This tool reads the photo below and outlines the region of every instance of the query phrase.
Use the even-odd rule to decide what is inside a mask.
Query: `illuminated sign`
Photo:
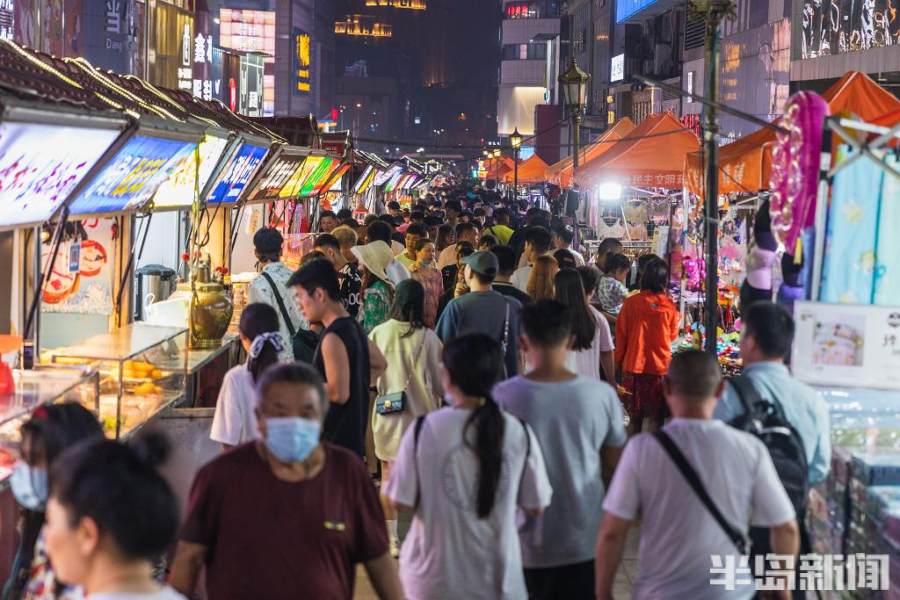
[[[800,58],[806,59],[847,53],[894,45],[900,40],[900,21],[897,17],[897,1],[887,0],[866,0],[858,3],[854,9],[853,3],[819,2],[805,2],[802,17],[792,21],[802,29],[800,51]]]
[[[116,129],[96,129],[7,122],[0,124],[0,226],[31,224],[46,221],[82,180],[120,134]]]
[[[225,9],[223,7],[220,11],[220,24],[219,47],[246,53],[265,53],[264,63],[274,65],[275,45],[275,11]],[[263,76],[263,85],[262,116],[270,116],[274,114],[274,75]],[[232,88],[237,85],[226,74],[224,78],[227,86],[232,87],[231,93],[236,96],[236,91]],[[242,57],[242,64],[251,57]],[[236,112],[235,106],[230,106],[232,110]],[[248,104],[251,99],[248,92]]]
[[[426,0],[366,0],[365,5],[368,7],[387,7],[414,10],[427,10],[427,4]]]
[[[612,57],[610,65],[610,82],[616,82],[624,79],[624,60],[625,56],[624,53]]]
[[[376,21],[375,17],[367,15],[348,15],[344,21],[337,21],[335,24],[335,34],[359,37],[387,38],[392,37],[392,25]]]
[[[297,168],[278,193],[278,198],[289,198],[296,197],[301,190],[303,185],[313,172],[322,162],[322,157],[314,156],[306,158],[301,167]]]
[[[196,142],[189,142],[147,137],[138,135],[132,137],[110,162],[105,166],[99,175],[75,200],[70,207],[72,215],[85,215],[121,211],[139,208],[152,197],[159,187],[197,146]]]
[[[353,187],[353,192],[358,194],[364,192],[371,184],[372,179],[374,178],[375,170],[373,166],[367,166],[356,182]]]
[[[267,151],[265,147],[243,144],[231,158],[229,164],[224,171],[224,175],[207,198],[207,203],[235,202],[259,166]]]
[[[185,22],[181,34],[181,59],[177,77],[178,81],[178,88],[192,93],[193,87],[192,42],[191,23]]]
[[[507,19],[530,18],[538,18],[538,12],[536,7],[529,2],[511,2],[505,5],[505,14]]]
[[[330,158],[326,158],[324,163],[314,172],[301,189],[301,196],[317,195],[321,192],[329,177],[337,168],[340,164],[334,159]]]
[[[186,207],[191,205],[195,196],[195,182],[197,193],[201,193],[222,156],[228,143],[228,139],[207,135],[199,145],[199,175],[196,164],[196,158],[194,153],[185,156],[174,170],[171,175],[159,188],[153,198],[154,207]]]
[[[655,4],[656,0],[616,0],[616,22],[621,22],[632,16],[645,8]]]
[[[378,186],[382,185],[386,183],[397,175],[402,171],[403,167],[399,165],[395,165],[386,171],[380,172],[377,175],[374,180],[374,185]]]
[[[263,176],[255,189],[253,196],[253,200],[268,199],[277,199],[280,193],[302,166],[306,157],[294,156],[280,156],[275,160],[270,162],[267,166]]]
[[[272,11],[248,10],[239,10],[223,8],[220,11],[220,28],[219,43],[220,47],[231,49],[241,52],[255,52],[275,56],[275,20],[276,13]]]
[[[294,54],[294,66],[296,81],[296,91],[306,95],[311,92],[311,77],[310,73],[311,65],[311,39],[309,34],[295,27],[294,32],[295,51]]]

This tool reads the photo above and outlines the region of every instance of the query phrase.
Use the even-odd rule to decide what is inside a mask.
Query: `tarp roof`
[[[518,183],[522,185],[540,183],[546,181],[546,170],[548,166],[536,153],[520,164],[518,168]],[[514,170],[505,173],[507,175],[501,175],[507,183],[514,183],[515,175]],[[502,169],[504,165],[500,165]]]
[[[584,168],[592,161],[600,157],[614,146],[616,141],[626,136],[636,127],[633,121],[626,116],[617,121],[614,125],[605,131],[592,143],[583,148],[580,154],[580,168]],[[548,167],[547,176],[549,182],[564,187],[568,187],[572,184],[573,162],[573,157],[570,155]]]
[[[754,192],[769,187],[772,147],[776,139],[776,132],[768,128],[763,128],[719,148],[719,193],[723,194],[735,192]],[[865,74],[855,71],[850,71],[821,95],[829,104],[831,114],[851,113],[865,120],[872,120],[892,110],[900,109],[900,101]],[[692,152],[685,158],[684,173],[685,186],[692,193],[700,195],[703,187],[703,170],[700,152]]]
[[[698,138],[669,112],[651,114],[626,136],[615,144],[600,157],[586,165],[576,176],[576,182],[581,185],[591,185],[603,176],[627,185],[675,189],[681,189],[685,156],[699,146]]]

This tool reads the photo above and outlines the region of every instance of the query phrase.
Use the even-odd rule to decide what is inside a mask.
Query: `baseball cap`
[[[469,266],[474,272],[488,276],[495,276],[499,269],[499,265],[497,257],[492,253],[488,251],[480,251],[462,259],[462,263]]]

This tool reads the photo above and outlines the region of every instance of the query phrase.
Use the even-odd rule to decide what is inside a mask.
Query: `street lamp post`
[[[498,192],[500,185],[499,178],[499,163],[501,155],[501,149],[495,149],[492,154],[494,160],[495,180],[495,185]]]
[[[581,119],[587,103],[587,84],[590,80],[591,76],[579,68],[573,55],[570,60],[568,69],[559,76],[558,81],[562,90],[565,105],[570,115],[573,145],[573,173],[572,178],[574,183],[579,165],[580,141],[580,129]]]
[[[718,87],[718,63],[720,47],[719,26],[722,20],[733,13],[733,5],[731,0],[692,0],[691,5],[692,10],[703,17],[706,23],[705,60],[706,73],[704,85],[709,103],[704,103],[702,119],[704,168],[705,172],[705,196],[704,201],[706,252],[705,260],[706,268],[706,309],[704,321],[706,332],[704,350],[716,357],[717,353],[718,305],[718,148],[717,138],[719,131],[718,116],[716,107]]]
[[[514,151],[514,177],[513,200],[515,203],[518,199],[518,165],[520,148],[523,140],[522,136],[518,131],[517,126],[514,131],[510,136],[510,143]]]

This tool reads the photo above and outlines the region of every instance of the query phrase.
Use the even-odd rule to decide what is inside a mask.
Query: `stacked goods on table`
[[[896,407],[900,406],[900,393],[869,390],[824,391],[830,408],[832,423],[832,451],[831,470],[827,481],[812,489],[806,520],[813,553],[825,555],[887,555],[890,575],[889,591],[857,590],[823,594],[824,598],[847,599],[900,600],[900,416]]]

